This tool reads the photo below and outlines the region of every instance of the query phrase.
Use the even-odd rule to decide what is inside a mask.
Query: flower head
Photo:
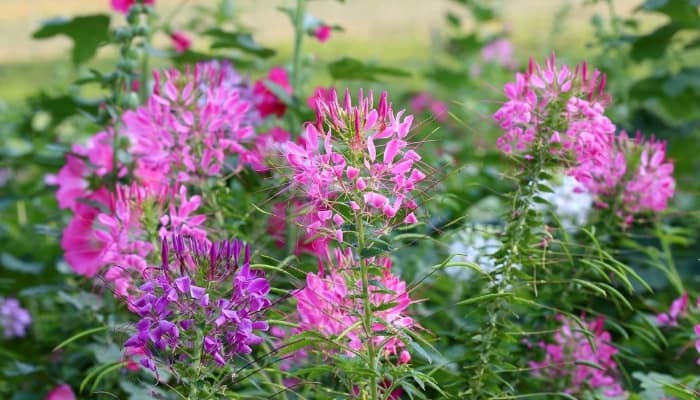
[[[44,400],[76,400],[76,396],[69,384],[61,384],[52,389],[46,396]]]
[[[555,332],[553,343],[540,342],[540,347],[546,352],[543,361],[530,361],[533,375],[549,379],[567,393],[577,395],[581,395],[587,391],[599,389],[607,396],[624,396],[625,394],[617,378],[617,365],[613,357],[618,351],[611,343],[611,336],[609,332],[604,330],[605,319],[601,317],[585,322],[585,327],[579,327],[572,321],[564,317],[560,316],[561,327]],[[588,330],[591,336],[585,334],[581,328]]]
[[[130,308],[141,318],[136,325],[138,331],[126,341],[125,347],[138,349],[144,354],[139,363],[156,372],[156,360],[162,360],[172,363],[190,363],[190,357],[196,346],[202,346],[204,362],[211,361],[216,365],[226,365],[235,354],[246,354],[252,351],[251,346],[261,343],[263,339],[254,332],[268,329],[267,322],[263,320],[263,313],[270,304],[268,297],[269,284],[261,272],[250,268],[250,247],[237,240],[210,243],[173,235],[171,244],[164,237],[162,248],[162,264],[146,276],[146,282],[140,286],[142,294],[130,304]]]
[[[343,343],[347,355],[352,356],[363,348],[363,331],[361,326],[346,331],[362,318],[357,312],[363,308],[361,296],[361,282],[357,273],[358,268],[350,253],[343,253],[337,249],[335,259],[328,269],[321,268],[318,273],[307,273],[306,286],[294,294],[297,301],[297,312],[300,331],[311,330],[328,337],[346,333]],[[366,261],[383,270],[383,274],[374,278],[379,283],[369,285],[370,299],[373,306],[380,310],[375,312],[375,317],[387,323],[376,323],[372,329],[377,332],[395,332],[416,326],[414,320],[404,314],[411,302],[407,292],[405,283],[391,273],[391,261],[385,257]],[[387,337],[383,335],[375,335],[375,344],[381,354],[397,356],[400,363],[410,362],[410,354],[405,351],[406,344],[396,336]]]

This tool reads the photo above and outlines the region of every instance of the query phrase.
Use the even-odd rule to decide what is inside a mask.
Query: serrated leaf
[[[96,54],[97,50],[101,45],[109,40],[109,32],[110,16],[103,14],[94,14],[96,15],[79,16],[71,18],[55,18],[44,21],[41,27],[33,33],[32,37],[36,39],[45,39],[60,35],[68,36],[73,42],[72,56],[72,60],[75,65],[80,65],[92,58]]]

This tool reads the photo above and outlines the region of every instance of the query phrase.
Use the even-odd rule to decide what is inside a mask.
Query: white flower
[[[553,190],[553,193],[540,193],[540,196],[546,200],[551,204],[552,210],[560,220],[564,229],[570,232],[574,232],[586,224],[588,217],[593,205],[593,196],[589,193],[577,182],[575,178],[568,176],[564,176],[557,182],[543,182]]]
[[[451,262],[456,263],[470,263],[477,264],[482,271],[489,273],[496,269],[496,261],[492,256],[500,247],[502,243],[497,237],[498,231],[493,227],[486,225],[477,224],[468,227],[460,231],[453,236],[452,241],[449,245],[449,253],[452,255]],[[445,271],[451,276],[458,279],[465,280],[470,278],[474,272],[472,269],[463,266],[447,267]]]

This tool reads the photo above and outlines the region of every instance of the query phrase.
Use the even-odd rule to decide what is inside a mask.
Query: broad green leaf
[[[43,22],[41,27],[33,33],[32,37],[36,39],[44,39],[53,37],[59,35],[64,35],[69,37],[73,41],[72,60],[75,65],[83,64],[94,56],[101,45],[109,40],[109,30],[110,16],[103,14],[98,14],[94,15],[80,16],[70,18],[54,18]]]

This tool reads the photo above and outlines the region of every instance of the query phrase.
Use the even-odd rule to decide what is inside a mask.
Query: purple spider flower
[[[202,363],[211,360],[221,366],[226,365],[234,355],[252,353],[252,346],[262,343],[262,338],[256,335],[256,331],[266,331],[269,325],[263,318],[263,313],[271,304],[267,296],[271,287],[262,272],[250,269],[250,247],[239,240],[226,240],[213,243],[173,235],[170,245],[165,237],[162,243],[162,263],[140,287],[142,294],[133,301],[130,308],[141,318],[136,325],[137,332],[125,342],[125,347],[143,350],[142,366],[156,372],[156,359],[164,359],[171,363],[184,362],[199,351],[195,348],[201,345]]]
[[[11,338],[15,337],[20,338],[25,336],[27,327],[31,324],[32,319],[30,314],[26,309],[22,308],[18,300],[14,298],[9,298],[5,299],[0,299],[0,324],[6,338]]]

